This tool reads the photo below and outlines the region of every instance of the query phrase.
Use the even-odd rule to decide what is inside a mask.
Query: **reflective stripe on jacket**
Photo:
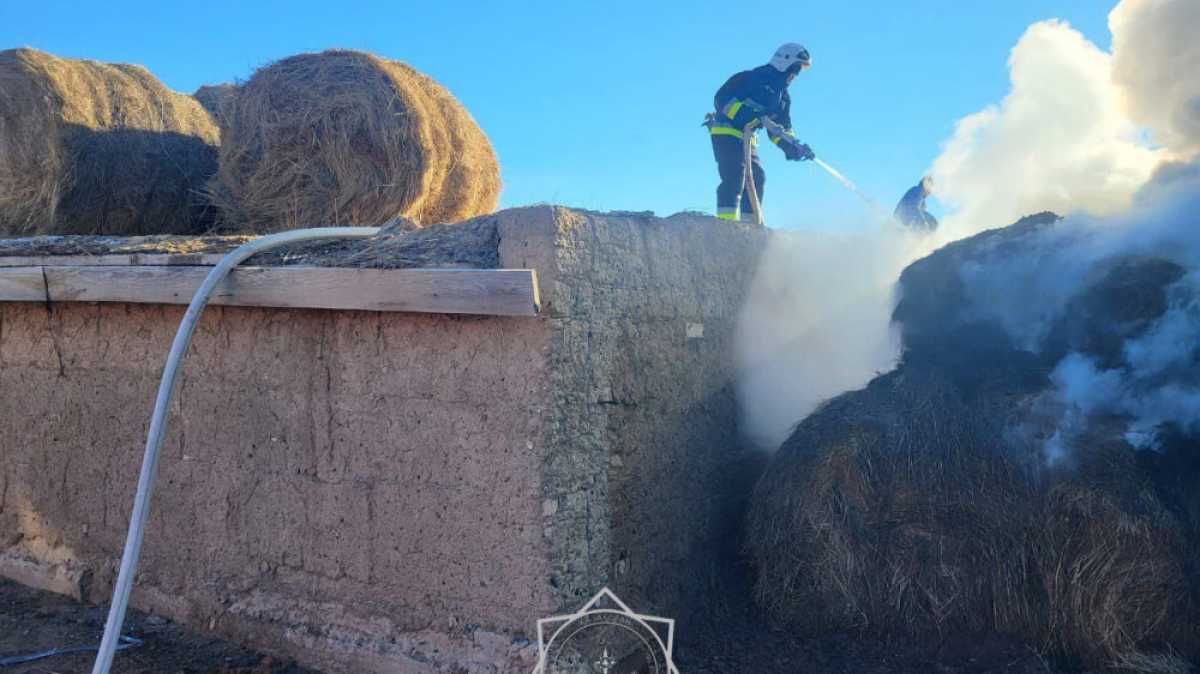
[[[752,130],[756,130],[760,124],[759,120],[765,116],[790,131],[791,126],[790,109],[790,97],[788,93],[786,76],[771,66],[767,65],[747,71],[739,72],[728,79],[714,96],[715,122],[709,127],[712,135],[729,135],[742,138],[742,130],[749,124]],[[772,141],[779,143],[778,137],[773,136]]]

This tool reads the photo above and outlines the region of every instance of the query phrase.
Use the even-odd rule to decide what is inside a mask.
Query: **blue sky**
[[[815,65],[791,86],[796,133],[822,157],[883,203],[891,205],[930,164],[958,118],[1001,99],[1008,89],[1006,58],[1028,24],[1048,17],[1065,19],[1104,49],[1111,43],[1105,18],[1113,3],[1094,0],[1054,0],[859,2],[566,2],[265,2],[188,4],[134,1],[21,3],[0,1],[0,47],[31,46],[65,56],[143,64],[173,88],[189,93],[202,84],[248,78],[256,67],[295,53],[338,47],[361,49],[407,62],[441,81],[467,106],[497,147],[505,183],[502,206],[549,202],[601,210],[713,210],[716,172],[708,139],[700,124],[717,87],[733,72],[763,64],[780,42],[800,41],[812,52]],[[767,171],[766,215],[772,226],[849,226],[864,212],[856,198],[810,163],[790,164],[770,145],[762,148]]]

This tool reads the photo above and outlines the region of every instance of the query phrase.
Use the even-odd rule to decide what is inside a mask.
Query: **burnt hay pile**
[[[498,163],[490,142],[461,104],[438,83],[404,64],[355,51],[335,50],[294,56],[262,68],[221,105],[222,141],[219,172],[210,189],[225,227],[250,231],[268,231],[307,226],[377,226],[401,215],[422,224],[454,222],[495,211],[500,188]]]
[[[1122,343],[1144,331],[1167,310],[1167,292],[1186,272],[1177,263],[1147,255],[1115,256],[1096,265],[1060,316],[1050,317],[1040,349],[1027,350],[987,316],[971,310],[961,269],[983,256],[1021,253],[1058,218],[1045,214],[950,245],[904,270],[896,316],[905,346],[901,366],[859,390],[836,397],[800,423],[776,455],[756,487],[747,521],[746,544],[757,570],[755,599],[778,621],[806,634],[849,629],[936,645],[949,636],[998,632],[1014,635],[1061,663],[1093,667],[1162,668],[1200,655],[1200,476],[1195,459],[1200,442],[1179,431],[1151,450],[1128,444],[1122,418],[1095,418],[1073,440],[1071,460],[1047,461],[1046,446],[1055,430],[1045,416],[1051,372],[1066,352],[1083,354],[1101,364],[1119,361]]]
[[[191,233],[206,230],[212,219],[202,194],[207,180],[216,172],[217,127],[199,103],[188,96],[171,91],[141,66],[59,58],[33,49],[0,50],[0,235]]]

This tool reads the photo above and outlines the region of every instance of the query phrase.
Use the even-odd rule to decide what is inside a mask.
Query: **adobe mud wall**
[[[544,310],[538,319],[210,307],[185,364],[158,479],[133,605],[334,672],[526,672],[536,652],[528,640],[538,617],[572,607],[607,583],[646,610],[681,612],[701,586],[681,568],[701,562],[721,513],[704,488],[724,457],[736,450],[730,343],[736,308],[753,272],[764,233],[706,217],[598,214],[537,206],[488,216],[498,231],[500,266],[538,269]],[[183,309],[165,306],[0,303],[0,575],[101,603],[107,600],[121,548],[159,372]]]
[[[607,462],[607,473],[600,466],[576,474],[608,475],[607,491],[602,483],[563,498],[591,498],[586,507],[606,509],[611,526],[605,550],[610,587],[637,607],[677,618],[684,626],[700,595],[725,514],[713,488],[724,464],[738,454],[739,442],[733,393],[733,333],[744,290],[750,285],[766,231],[703,217],[678,215],[664,220],[647,216],[565,212],[559,254],[560,283],[555,310],[554,389],[574,405],[559,409],[559,418],[577,422],[575,447],[585,439],[598,449],[568,456],[591,456]]]

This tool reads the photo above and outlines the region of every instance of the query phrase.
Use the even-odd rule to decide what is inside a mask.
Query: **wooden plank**
[[[218,305],[340,309],[519,316],[534,316],[541,310],[535,270],[421,269],[390,270],[305,267],[239,267],[215,290],[210,302]],[[0,269],[0,301],[46,301],[41,273],[44,268],[50,302],[117,302],[187,304],[210,269],[206,267],[168,266],[48,266],[42,267]]]
[[[0,300],[45,302],[47,298],[46,293],[46,286],[41,266],[7,268],[0,270]]]

